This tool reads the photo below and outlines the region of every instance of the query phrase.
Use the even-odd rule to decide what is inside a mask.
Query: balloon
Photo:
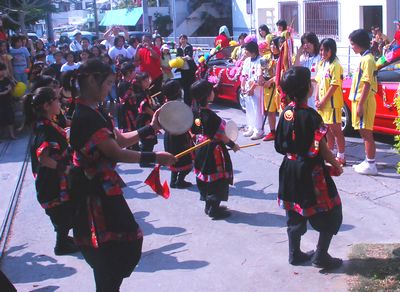
[[[209,53],[206,53],[204,56],[206,60],[209,59],[210,55]]]
[[[221,45],[219,45],[221,44],[217,45],[215,49],[218,51],[221,50]]]
[[[382,65],[386,62],[386,58],[384,55],[382,56],[377,60],[376,64],[377,66]]]
[[[206,60],[204,56],[201,56],[198,60],[199,64],[200,63],[206,62],[204,61]]]
[[[247,43],[245,44],[252,42],[256,42],[257,44],[257,39],[255,35],[249,35],[244,39],[244,43]]]
[[[210,52],[211,55],[215,54],[216,50],[214,47]]]
[[[169,66],[172,68],[182,68],[184,65],[184,60],[180,57],[175,58],[177,59],[173,59],[169,61]]]
[[[229,42],[229,46],[236,46],[239,44],[235,41],[233,40]]]
[[[17,83],[13,89],[11,93],[13,97],[20,97],[24,95],[26,91],[27,87],[25,83],[21,82],[17,82]]]

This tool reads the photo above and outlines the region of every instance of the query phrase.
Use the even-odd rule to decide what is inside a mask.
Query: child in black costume
[[[289,242],[289,264],[296,265],[303,263],[311,259],[314,266],[327,269],[338,268],[342,263],[341,259],[331,257],[327,252],[333,235],[337,234],[342,222],[342,212],[341,201],[335,185],[330,175],[330,169],[339,175],[344,171],[327,146],[325,135],[328,129],[323,123],[321,116],[313,109],[307,106],[307,98],[312,95],[312,88],[309,69],[304,67],[292,67],[284,75],[281,81],[282,89],[292,101],[282,112],[277,129],[275,144],[276,151],[285,155],[279,171],[279,180],[278,201],[280,206],[286,210],[287,222],[287,230]],[[316,251],[313,255],[304,253],[300,249],[301,236],[307,231],[307,221],[320,233]],[[325,161],[331,164],[328,168]]]
[[[193,167],[192,157],[191,154],[187,154],[179,159],[177,163],[169,167],[171,171],[171,176],[170,187],[175,188],[184,189],[192,186],[192,183],[185,181],[185,177],[189,174]],[[164,138],[164,147],[165,151],[169,152],[175,155],[184,151],[193,146],[193,143],[189,132],[179,135],[172,135],[165,131]],[[162,93],[165,98],[169,101],[177,100],[182,98],[182,90],[180,85],[178,81],[174,80],[167,80],[162,87]]]
[[[41,87],[33,93],[27,95],[25,99],[25,109],[26,121],[29,125],[35,123],[34,128],[34,132],[35,136],[31,148],[32,170],[34,175],[38,201],[45,210],[46,214],[50,217],[57,235],[56,245],[54,251],[56,255],[64,255],[78,251],[77,246],[73,242],[72,238],[68,236],[69,231],[72,227],[73,206],[68,183],[68,177],[70,165],[70,158],[68,151],[69,147],[65,130],[52,120],[53,116],[59,114],[60,110],[60,104],[53,89],[49,87]]]
[[[74,115],[72,120],[70,141],[73,152],[73,166],[70,177],[71,181],[71,188],[77,208],[74,224],[74,238],[80,248],[84,258],[93,269],[97,291],[118,291],[124,278],[129,277],[141,257],[143,235],[123,195],[124,183],[115,169],[117,162],[134,163],[157,163],[168,166],[176,162],[175,157],[169,153],[161,152],[139,152],[123,149],[137,143],[139,139],[156,133],[160,128],[158,121],[158,112],[155,112],[153,120],[145,127],[133,132],[121,133],[113,127],[112,119],[99,109],[98,104],[105,101],[107,95],[114,83],[114,75],[109,65],[93,58],[81,65],[77,72],[67,73],[66,78],[72,78],[71,74],[75,74],[80,90]]]
[[[137,86],[135,78],[136,76],[135,67],[132,63],[124,62],[121,68],[122,80],[118,84],[117,90],[117,94],[120,100],[119,112],[118,117],[118,126],[124,133],[127,132],[133,131],[137,129],[137,125],[138,110],[139,104],[137,100],[138,96],[134,94],[134,87]],[[139,144],[131,145],[129,149],[139,151]]]
[[[136,123],[137,128],[143,127],[149,124],[152,119],[154,112],[157,108],[156,100],[149,95],[149,88],[151,84],[151,77],[146,73],[140,73],[136,75],[136,83],[134,87],[134,93],[138,106],[138,113]],[[139,144],[140,151],[153,151],[154,147],[157,143],[157,139],[156,135],[153,135],[140,139],[140,146]],[[141,167],[145,167],[150,166],[149,164],[141,164]]]
[[[8,74],[6,65],[4,63],[0,63],[0,127],[6,126],[8,130],[10,139],[16,139],[14,131],[14,110],[12,105],[13,101],[13,98],[11,94],[13,87],[11,80],[7,76]]]
[[[195,113],[195,119],[192,132],[197,135],[197,142],[200,143],[208,139],[212,139],[211,143],[201,148],[196,152],[195,165],[195,170],[197,185],[201,195],[200,200],[205,201],[205,212],[210,218],[218,219],[231,215],[220,207],[221,201],[227,201],[229,194],[229,185],[233,183],[233,172],[232,163],[226,145],[232,148],[235,152],[239,150],[239,146],[229,139],[225,134],[225,121],[222,119],[208,107],[208,103],[213,101],[214,98],[213,85],[205,80],[199,80],[192,84],[191,89],[192,98],[196,101],[198,108]]]

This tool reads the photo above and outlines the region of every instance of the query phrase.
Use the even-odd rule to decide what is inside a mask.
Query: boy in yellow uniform
[[[343,75],[343,69],[338,60],[336,55],[337,49],[336,42],[330,38],[326,38],[321,41],[320,50],[321,60],[318,65],[317,75],[315,79],[318,84],[318,93],[315,102],[316,109],[323,119],[324,123],[328,126],[327,140],[329,149],[333,151],[336,142],[338,152],[336,159],[342,166],[346,164],[345,155],[345,139],[341,127],[341,110],[344,104],[342,91]]]
[[[358,173],[368,175],[377,175],[378,172],[375,161],[376,147],[373,135],[373,129],[376,110],[376,105],[375,94],[377,91],[376,67],[374,58],[369,49],[370,47],[368,32],[362,29],[359,29],[352,32],[349,36],[349,41],[354,52],[362,56],[358,70],[354,74],[349,98],[352,102],[352,124],[355,130],[359,130],[360,134],[364,141],[366,156],[366,160],[359,164],[353,166],[355,171]]]

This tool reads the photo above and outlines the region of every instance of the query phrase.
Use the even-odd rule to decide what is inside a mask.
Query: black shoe
[[[294,253],[289,259],[289,263],[292,265],[300,265],[311,260],[312,256],[314,255],[314,251],[312,251],[305,253],[300,250],[300,251]]]
[[[57,242],[57,243],[54,249],[55,256],[56,255],[60,256],[62,255],[66,255],[78,252],[79,250],[78,246],[76,245],[68,239],[62,242],[63,243]]]
[[[217,207],[219,208],[215,208],[214,206],[211,206],[211,207],[208,214],[209,216],[210,217],[215,220],[222,219],[229,217],[231,214],[230,212],[223,208]]]
[[[179,181],[176,183],[176,187],[179,189],[183,189],[188,188],[193,186],[193,184],[189,182],[185,181]]]
[[[343,263],[342,259],[338,258],[334,258],[330,256],[327,252],[323,253],[322,252],[318,253],[318,250],[314,255],[312,259],[312,265],[315,267],[324,269],[328,270],[335,269],[339,268],[342,264]]]
[[[170,183],[170,187],[173,188],[178,188],[176,183]]]

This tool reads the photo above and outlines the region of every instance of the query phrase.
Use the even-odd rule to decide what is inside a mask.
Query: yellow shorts
[[[322,118],[324,123],[329,125],[330,124],[340,124],[341,122],[341,108],[328,108],[326,109],[318,110],[318,112]]]
[[[264,88],[264,111],[266,111],[268,110],[268,112],[276,112],[277,110],[276,97],[275,99],[276,87],[274,83],[270,88]],[[269,110],[268,108],[268,104],[269,106]]]
[[[367,99],[364,104],[364,113],[362,117],[361,118],[357,116],[357,109],[359,102],[360,101],[353,101],[352,104],[352,125],[355,130],[365,129],[368,130],[373,130],[374,122],[376,111],[376,103],[375,96],[371,97],[373,98],[367,98]]]

